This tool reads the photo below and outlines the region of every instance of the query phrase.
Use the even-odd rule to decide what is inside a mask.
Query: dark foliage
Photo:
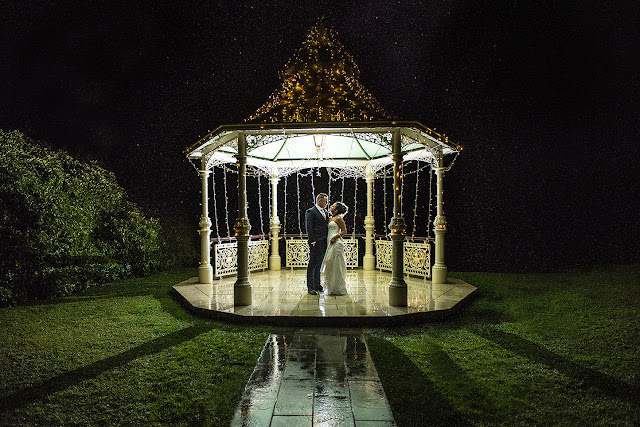
[[[18,131],[6,132],[0,130],[0,252],[0,304],[7,304],[64,295],[103,282],[123,277],[146,274],[177,261],[175,256],[165,256],[175,237],[170,233],[162,233],[158,219],[147,217],[118,184],[114,175],[93,163],[81,163],[62,151],[54,151],[30,140]]]

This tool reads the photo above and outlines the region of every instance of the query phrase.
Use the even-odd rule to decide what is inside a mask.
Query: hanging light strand
[[[227,237],[231,237],[228,214],[229,216],[228,201],[229,196],[227,192],[228,191],[227,180],[227,168],[223,166],[224,181],[225,193],[225,220],[227,232]]]
[[[218,220],[217,207],[216,198],[215,179],[215,168],[212,168],[212,183],[213,199],[212,197],[215,223],[214,227],[216,232],[217,242],[220,243],[220,237],[218,229],[218,224],[219,224]]]
[[[297,197],[297,204],[298,210],[297,208],[299,233],[300,237],[302,237],[301,223],[300,208],[300,188],[299,184],[300,174],[299,169],[296,173],[296,177]]]
[[[328,197],[330,201],[332,200],[331,191],[332,174],[332,170],[329,168],[327,168],[328,176],[328,192],[327,190]]]
[[[187,158],[189,162],[198,173],[200,170],[200,168],[192,161],[191,157],[187,156]]]
[[[314,176],[315,178],[315,173],[313,173],[313,167],[311,170],[311,182],[312,198],[312,202],[315,202],[316,191],[315,188],[315,181]],[[318,170],[319,172],[319,169]]]
[[[428,217],[426,235],[428,238],[430,235],[431,226],[430,228],[431,221],[432,211],[432,187],[433,171],[433,167],[431,163],[429,166],[430,170],[429,171],[429,186],[428,213]]]
[[[357,192],[358,178],[354,178],[354,223],[352,233],[352,237],[355,238],[356,229],[357,209]]]
[[[383,188],[384,216],[384,227],[385,233],[383,234],[387,235],[387,223],[388,225],[387,216],[387,179],[386,175],[384,176],[383,177]]]
[[[271,182],[269,179],[268,184],[268,212],[268,216],[270,220],[270,224],[271,226],[272,211],[273,213],[272,200]],[[271,232],[271,227],[269,227],[269,234],[268,232],[269,236]]]
[[[416,228],[416,224],[418,207],[419,184],[419,179],[420,173],[416,174],[416,188],[414,200],[414,217],[412,227],[413,225],[411,240],[414,241]],[[420,170],[420,168],[417,169]]]
[[[260,230],[261,238],[264,237],[263,217],[262,206],[262,201],[261,180],[261,175],[259,172],[257,176],[258,192],[259,208],[260,226]]]
[[[375,227],[376,224],[375,219],[375,210],[374,207],[372,210],[372,214],[374,218],[374,228],[373,232],[374,236],[374,241],[376,232]],[[372,184],[372,201],[376,200],[375,199],[375,179],[374,182]]]
[[[455,154],[454,158],[449,165],[445,170],[445,172],[447,172],[451,169],[457,158],[460,153],[458,150]]]
[[[288,176],[284,176],[284,209],[283,230],[283,234],[286,234],[287,214],[287,210],[286,212],[287,206],[287,186]]]
[[[404,183],[405,179],[404,178],[404,160],[400,165],[400,176],[401,180],[400,197],[400,208],[401,216],[403,216],[404,210],[404,196],[403,198]]]

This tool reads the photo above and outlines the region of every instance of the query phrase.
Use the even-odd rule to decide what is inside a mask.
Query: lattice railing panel
[[[220,277],[236,273],[237,269],[237,242],[232,242],[230,243],[219,243],[214,245],[214,273],[215,277]]]
[[[307,239],[286,239],[286,268],[302,267],[306,267],[308,263],[309,259],[309,247]]]
[[[309,250],[308,241],[305,239],[286,239],[286,268],[305,267],[308,265],[309,257]],[[343,240],[345,244],[345,252],[346,264],[348,268],[357,268],[359,264],[358,253],[358,239],[348,238]]]
[[[237,273],[237,242],[232,242],[228,243],[219,243],[214,245],[214,271],[215,277],[221,277]],[[268,265],[268,261],[269,241],[266,239],[262,239],[248,242],[249,271],[261,269],[266,269]]]
[[[404,273],[424,277],[431,278],[431,253],[430,248],[431,246],[429,242],[404,242]]]
[[[431,246],[429,242],[404,242],[403,255],[404,260],[403,267],[404,273],[407,274],[430,278],[431,276]],[[388,240],[376,240],[376,267],[381,270],[392,271],[392,254],[393,242]]]
[[[250,241],[248,245],[249,271],[251,271],[268,268],[269,246],[269,239],[259,239],[261,240]]]
[[[347,268],[358,268],[358,239],[351,238],[343,239],[345,246],[345,252],[346,262]]]
[[[386,240],[376,240],[376,267],[381,270],[385,270],[392,271],[392,241]]]

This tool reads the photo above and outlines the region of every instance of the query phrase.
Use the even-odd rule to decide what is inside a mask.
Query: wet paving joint
[[[393,416],[362,333],[360,329],[282,328],[270,334],[234,415],[231,426],[355,426],[395,426]]]

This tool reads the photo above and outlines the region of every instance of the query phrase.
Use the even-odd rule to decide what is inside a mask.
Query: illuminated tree
[[[250,122],[319,122],[342,121],[372,121],[394,119],[381,107],[378,102],[358,80],[359,70],[352,57],[340,42],[334,29],[316,26],[311,28],[303,45],[289,60],[280,74],[283,80],[280,89],[271,95],[266,103],[246,120]]]

